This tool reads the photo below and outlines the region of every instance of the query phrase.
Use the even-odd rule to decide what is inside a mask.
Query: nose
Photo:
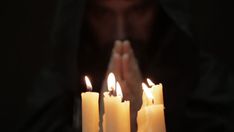
[[[116,39],[119,40],[125,40],[127,38],[126,27],[126,21],[124,17],[125,16],[118,16],[116,22]]]

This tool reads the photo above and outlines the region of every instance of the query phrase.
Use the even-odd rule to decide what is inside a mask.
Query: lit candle
[[[155,104],[164,104],[163,95],[163,87],[161,83],[160,83],[157,85],[156,85],[149,79],[147,79],[147,81],[148,85],[152,88],[150,88],[153,95],[154,96]]]
[[[92,90],[92,86],[90,81],[87,76],[85,76],[85,80],[88,92],[83,93],[81,94],[82,100],[82,132],[98,132],[99,130],[99,109],[98,104],[99,94],[96,92],[91,92]]]
[[[123,96],[121,88],[118,82],[116,84],[115,78],[113,73],[110,73],[107,80],[107,84],[109,92],[104,92],[104,106],[103,125],[103,131],[106,132],[130,132],[130,108],[129,110],[130,105],[129,101],[126,101],[122,102],[122,100]]]
[[[151,89],[153,88],[148,88],[146,84],[142,83],[143,93],[143,104],[141,108],[138,112],[137,119],[138,128],[138,132],[166,132],[165,122],[164,113],[164,109],[163,100],[158,101],[155,99],[160,99],[162,98],[161,93],[157,93],[159,92],[161,91],[160,89],[162,85],[159,85],[157,88],[155,87],[156,90]],[[160,97],[157,96],[161,95],[160,96]],[[151,85],[150,83],[149,85]],[[154,84],[153,86],[155,86]],[[155,91],[156,93],[154,93]],[[148,82],[149,84],[149,81]]]
[[[154,99],[154,104],[164,104],[163,95],[163,87],[161,83],[160,83],[157,85],[156,85],[149,79],[147,79],[147,81],[148,85],[152,88],[148,88],[153,95]],[[148,98],[145,94],[145,92],[143,92],[142,99],[142,106],[143,106],[147,105]],[[146,84],[142,84],[145,85],[147,88]]]

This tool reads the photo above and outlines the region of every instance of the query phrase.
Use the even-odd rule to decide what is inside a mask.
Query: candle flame
[[[86,86],[89,91],[92,91],[92,85],[89,78],[86,76],[85,75],[85,80]]]
[[[147,77],[147,82],[150,87],[154,86],[155,84],[148,78]]]
[[[154,97],[152,93],[145,83],[142,83],[142,87],[144,92],[148,98],[154,100]]]
[[[118,81],[116,84],[116,95],[122,98],[123,96],[123,95],[120,84],[119,83]]]
[[[114,74],[112,72],[108,75],[107,82],[107,86],[109,91],[114,91],[115,90],[115,86],[116,80]]]

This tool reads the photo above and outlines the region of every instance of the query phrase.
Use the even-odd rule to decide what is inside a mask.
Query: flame
[[[150,87],[154,86],[155,84],[148,78],[147,77],[147,82]]]
[[[89,78],[86,76],[85,75],[85,80],[86,86],[89,91],[92,91],[92,85]]]
[[[116,95],[122,98],[123,96],[123,95],[120,84],[117,82],[116,85]]]
[[[107,86],[109,91],[114,91],[115,89],[115,84],[116,80],[114,74],[112,72],[108,75],[107,82]]]
[[[142,87],[144,92],[148,98],[154,100],[154,97],[150,90],[145,83],[142,83]]]

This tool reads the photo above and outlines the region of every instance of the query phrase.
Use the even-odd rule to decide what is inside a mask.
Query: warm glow
[[[116,80],[114,74],[112,72],[108,75],[107,82],[107,86],[109,91],[114,91],[115,90],[115,86]]]
[[[154,99],[153,95],[150,90],[145,83],[142,83],[142,87],[144,92],[148,98],[153,100]]]
[[[116,85],[116,95],[122,98],[123,96],[123,95],[120,84],[117,82]]]
[[[147,82],[150,87],[151,85],[151,87],[155,85],[149,78],[147,78]]]
[[[85,75],[85,80],[86,86],[89,91],[92,91],[92,85],[88,77],[86,76]]]

